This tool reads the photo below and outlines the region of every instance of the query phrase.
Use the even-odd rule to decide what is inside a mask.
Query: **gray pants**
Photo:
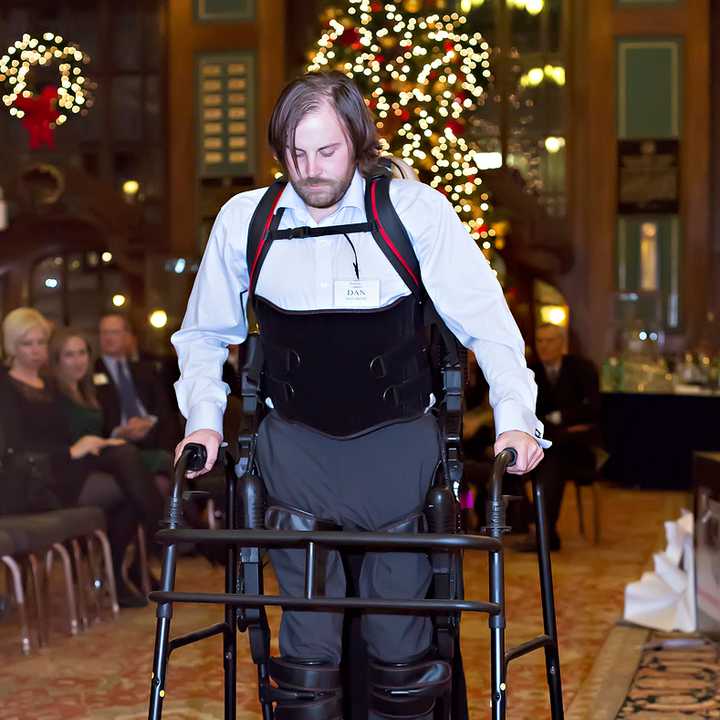
[[[439,435],[434,417],[427,415],[413,421],[396,423],[351,440],[334,439],[297,424],[286,421],[273,412],[266,417],[259,428],[257,456],[261,473],[270,496],[321,518],[331,520],[349,530],[378,530],[422,508],[439,459]],[[360,596],[366,598],[424,598],[431,580],[431,566],[425,553],[367,553],[363,563],[359,585]],[[280,633],[280,650],[283,655],[309,659],[319,659],[340,664],[343,612],[285,611],[282,617]],[[427,616],[368,613],[363,616],[363,633],[370,655],[386,662],[401,662],[423,653],[431,644],[432,623]],[[305,551],[296,549],[270,551],[271,558],[283,595],[303,596]],[[342,563],[337,551],[328,556],[325,589],[327,597],[345,597],[346,586]]]

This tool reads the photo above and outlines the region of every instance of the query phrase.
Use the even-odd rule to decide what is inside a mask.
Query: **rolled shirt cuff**
[[[552,446],[552,442],[544,438],[544,425],[537,418],[533,412],[523,405],[515,401],[504,401],[493,408],[496,436],[509,431],[522,431],[535,438],[541,448],[546,449]]]
[[[185,430],[185,437],[196,430],[205,429],[216,430],[222,437],[223,433],[223,420],[224,410],[216,404],[211,402],[200,402],[193,406],[188,415]]]

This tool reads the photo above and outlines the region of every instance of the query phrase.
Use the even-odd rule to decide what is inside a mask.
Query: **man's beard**
[[[301,180],[297,180],[292,183],[295,190],[299,196],[309,207],[323,209],[332,207],[340,201],[347,191],[354,175],[355,168],[351,167],[346,176],[339,180],[333,180],[314,178],[305,178]]]

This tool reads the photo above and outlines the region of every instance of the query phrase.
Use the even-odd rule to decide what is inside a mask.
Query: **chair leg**
[[[563,706],[557,634],[557,627],[549,544],[544,495],[542,484],[533,477],[533,490],[535,498],[536,522],[536,532],[538,552],[538,561],[541,591],[541,600],[543,615],[544,634],[550,639],[551,644],[545,647],[546,673],[550,701],[551,715],[552,720],[563,720],[564,715]]]
[[[117,592],[113,566],[112,561],[112,556],[109,541],[106,534],[103,530],[97,529],[93,533],[98,539],[101,545],[103,554],[105,569],[105,573],[112,611],[115,616],[119,613],[119,607],[117,599]]]
[[[109,592],[107,586],[107,580],[103,580],[102,560],[98,556],[96,540],[93,536],[87,536],[86,541],[88,564],[89,576],[88,584],[94,607],[96,621],[100,622],[102,619],[102,593],[107,592],[109,598]]]
[[[582,498],[581,486],[577,482],[575,483],[576,497],[577,511],[578,515],[579,531],[582,537],[585,538],[586,536]]]
[[[58,542],[53,544],[53,550],[59,554],[63,565],[66,596],[68,617],[69,621],[69,630],[71,635],[77,635],[79,631],[78,614],[78,606],[76,598],[72,564],[71,565],[70,556],[66,548],[62,543]],[[48,551],[49,558],[52,559],[52,551]]]
[[[29,554],[29,560],[31,571],[34,597],[38,622],[38,646],[47,645],[49,633],[45,599],[42,566],[35,554]]]
[[[17,606],[20,619],[21,633],[21,649],[23,654],[28,655],[32,649],[32,645],[25,601],[25,597],[20,568],[15,559],[10,556],[3,556],[0,558],[7,567],[12,579],[15,602]]]
[[[87,594],[90,590],[90,584],[79,541],[77,538],[73,538],[71,541],[76,574],[78,591],[77,596],[77,603],[80,620],[84,629],[89,628],[89,616],[86,599]],[[88,564],[89,562],[89,552],[88,554]]]
[[[217,521],[215,515],[215,504],[214,499],[210,498],[207,503],[207,509],[208,529],[217,529]]]
[[[597,482],[592,482],[593,510],[593,540],[596,545],[600,543],[601,539],[601,531],[600,520],[601,514],[600,497],[600,493]]]
[[[44,607],[47,614],[47,628],[50,633],[53,616],[52,598],[50,589],[52,568],[54,563],[54,556],[53,549],[49,548],[45,554],[45,564],[39,563],[41,572]]]
[[[151,591],[146,540],[146,534],[142,525],[138,525],[137,536],[138,551],[137,558],[140,567],[142,591],[146,597]]]

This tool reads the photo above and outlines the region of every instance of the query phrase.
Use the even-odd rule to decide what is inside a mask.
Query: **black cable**
[[[359,268],[357,254],[354,246],[348,235],[346,233],[342,233],[350,245],[354,253],[355,261],[353,265],[355,271],[357,281],[360,279],[359,272]]]

